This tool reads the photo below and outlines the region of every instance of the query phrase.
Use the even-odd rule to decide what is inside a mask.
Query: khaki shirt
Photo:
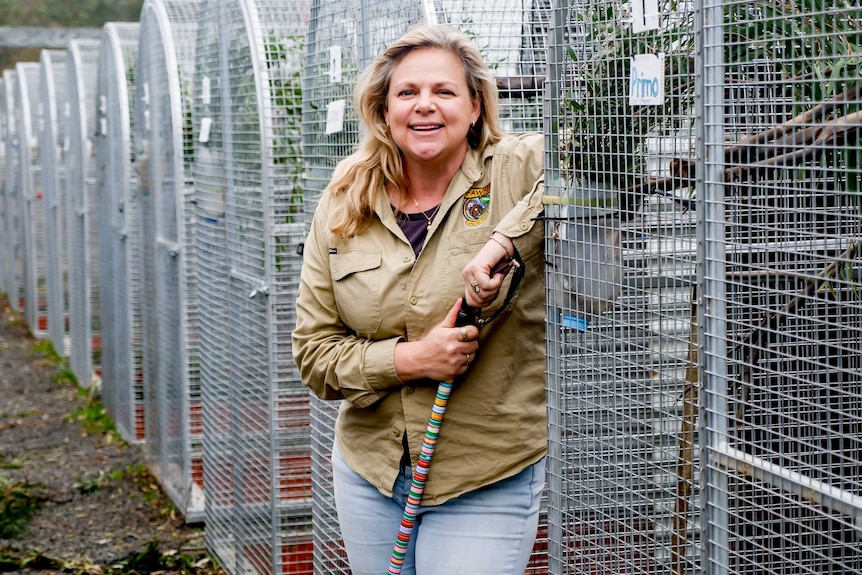
[[[512,238],[525,263],[525,277],[518,293],[501,316],[480,330],[478,353],[467,372],[456,381],[450,397],[421,504],[433,505],[516,474],[546,454],[544,278],[542,199],[543,142],[540,133],[509,137],[483,150],[470,150],[450,185],[418,258],[398,225],[385,192],[378,190],[374,207],[377,218],[365,232],[348,239],[337,239],[330,231],[329,215],[344,196],[325,194],[318,205],[304,251],[304,260],[296,306],[297,318],[292,349],[304,383],[321,399],[343,399],[336,424],[336,441],[348,465],[390,497],[403,452],[402,439],[405,429],[414,470],[435,397],[437,381],[402,383],[394,367],[394,347],[400,340],[418,340],[442,321],[464,290],[461,270],[496,230]],[[503,302],[511,281],[511,273],[494,304],[482,311],[485,317]],[[489,202],[478,201],[487,194]]]

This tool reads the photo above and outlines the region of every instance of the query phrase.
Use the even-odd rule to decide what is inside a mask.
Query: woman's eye
[[[414,94],[413,90],[409,90],[405,89],[406,90],[402,90],[397,94],[400,96],[410,96]]]

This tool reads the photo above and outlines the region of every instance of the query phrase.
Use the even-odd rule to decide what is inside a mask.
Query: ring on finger
[[[475,280],[470,284],[474,292],[478,294],[480,291],[480,289],[477,281]]]
[[[470,353],[466,353],[468,354],[465,354],[466,360],[466,364],[469,365],[472,361],[473,358],[472,357]]]
[[[468,337],[468,335],[465,327],[461,326],[460,329],[461,339],[462,341],[466,341]]]

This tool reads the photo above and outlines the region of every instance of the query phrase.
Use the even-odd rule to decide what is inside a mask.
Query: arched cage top
[[[41,181],[37,182],[33,181],[33,172],[41,163],[38,137],[40,132],[39,125],[39,114],[41,99],[40,64],[30,62],[16,63],[17,82],[16,107],[16,118],[21,154],[22,192],[25,200],[33,199],[38,192],[41,200]]]
[[[94,209],[91,199],[89,204],[86,189],[95,185],[95,165],[92,159],[94,151],[94,140],[96,125],[96,86],[100,44],[98,40],[75,39],[70,41],[68,49],[69,54],[66,71],[66,81],[68,94],[69,110],[66,127],[66,136],[69,142],[66,166],[67,174],[69,201],[73,213],[78,214],[83,210]]]
[[[112,194],[114,205],[114,226],[122,227],[120,219],[123,213],[119,206],[125,199],[126,194],[135,178],[132,166],[133,151],[131,143],[134,105],[134,84],[140,24],[136,23],[108,23],[104,27],[101,41],[97,82],[97,99],[96,106],[97,136],[104,138],[106,154],[102,158],[109,173],[100,176],[100,183]]]

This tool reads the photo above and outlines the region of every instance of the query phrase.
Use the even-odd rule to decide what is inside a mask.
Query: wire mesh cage
[[[151,471],[188,522],[203,520],[204,504],[201,440],[202,429],[199,374],[197,290],[194,248],[194,208],[192,118],[192,88],[198,15],[201,2],[197,0],[149,0],[143,4],[140,23],[136,84],[135,148],[139,174],[138,193],[141,239],[141,270],[145,283],[141,290],[142,341],[146,435],[145,453]]]
[[[0,250],[6,270],[2,287],[6,293],[9,301],[10,308],[19,313],[24,310],[23,245],[23,223],[20,217],[21,200],[20,177],[20,146],[16,118],[17,71],[12,69],[3,70],[4,91],[0,102],[3,118],[0,128],[2,132],[2,146],[5,151],[2,173],[2,191],[4,199],[4,237]]]
[[[308,395],[292,365],[290,336],[294,322],[293,305],[300,266],[299,243],[304,233],[299,143],[301,91],[300,76],[307,17],[307,2],[233,0],[209,3],[202,11],[197,48],[195,154],[202,391],[204,411],[204,483],[207,496],[206,522],[208,547],[230,573],[311,573],[311,529]]]
[[[305,220],[310,223],[319,195],[325,187],[337,162],[351,153],[359,140],[360,126],[350,98],[359,72],[383,49],[414,25],[421,23],[447,24],[459,28],[473,39],[497,79],[501,100],[501,114],[504,128],[511,132],[540,131],[542,123],[542,90],[546,71],[545,42],[549,13],[548,2],[503,1],[494,3],[472,1],[413,2],[367,1],[355,4],[321,0],[312,3],[303,76],[303,113],[302,140],[305,171]],[[312,442],[312,476],[315,566],[316,573],[349,573],[334,506],[330,460],[338,403],[311,399]],[[539,536],[527,573],[547,572],[545,523],[543,510]]]
[[[39,142],[43,183],[43,199],[45,239],[48,336],[56,353],[62,357],[68,356],[68,263],[66,233],[66,178],[64,157],[66,132],[67,95],[65,80],[66,76],[67,50],[42,50],[40,57],[40,73],[41,111]]]
[[[222,84],[219,79],[227,76],[227,59],[222,56],[224,48],[219,38],[224,19],[219,0],[207,0],[201,7],[195,51],[195,73],[193,79],[193,123],[195,210],[195,242],[198,284],[200,381],[201,389],[203,440],[204,489],[206,496],[205,518],[207,547],[232,574],[236,565],[233,526],[233,465],[230,410],[232,390],[228,354],[224,351],[230,349],[229,314],[227,287],[228,266],[225,259],[226,247],[224,208],[227,183],[221,102]]]
[[[693,209],[692,182],[679,173],[671,159],[693,157],[693,6],[689,3],[651,2],[643,3],[585,1],[554,3],[550,26],[546,180],[546,241],[549,450],[549,566],[552,573],[694,573],[699,567],[700,523],[695,419],[697,402],[696,261],[696,213]]]
[[[132,444],[144,441],[145,423],[143,392],[140,291],[142,285],[141,270],[141,236],[136,193],[137,177],[132,136],[133,132],[135,79],[140,23],[122,23],[110,22],[103,27],[97,73],[96,106],[96,176],[98,184],[99,289],[102,353],[102,396],[105,407],[123,438]]]
[[[19,146],[19,171],[20,193],[19,216],[22,227],[24,316],[30,332],[34,337],[43,338],[47,336],[47,290],[44,211],[43,207],[43,183],[39,141],[39,129],[41,100],[40,85],[40,64],[31,62],[16,63],[17,82],[16,117]]]
[[[775,4],[707,1],[704,5],[705,28],[703,70],[704,147],[697,173],[703,176],[705,413],[703,444],[707,461],[706,527],[716,544],[707,549],[716,573],[850,573],[862,570],[862,456],[862,419],[859,398],[862,383],[862,312],[860,261],[862,220],[859,125],[862,10],[853,2]]]
[[[65,156],[67,201],[67,239],[69,267],[69,336],[70,341],[69,364],[80,386],[87,387],[101,384],[101,335],[98,254],[98,207],[95,152],[96,104],[96,87],[100,41],[76,39],[69,42],[65,81],[69,105],[66,132],[69,145]]]
[[[7,213],[8,209],[6,191],[6,141],[8,137],[8,114],[6,100],[6,80],[0,76],[0,290],[5,291],[9,272],[11,268],[8,262],[8,245],[11,239],[7,230]]]

